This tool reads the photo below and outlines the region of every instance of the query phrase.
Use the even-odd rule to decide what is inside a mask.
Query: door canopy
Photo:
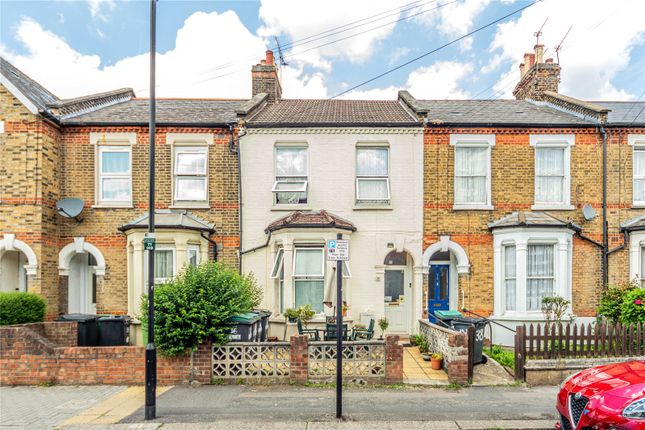
[[[88,253],[92,255],[96,261],[96,266],[94,266],[95,272],[97,276],[105,276],[106,266],[105,260],[101,252],[95,246],[85,242],[84,237],[75,237],[74,242],[67,245],[59,252],[59,275],[68,276],[71,261],[75,255],[83,253]]]
[[[468,257],[464,249],[457,243],[450,240],[450,236],[440,236],[440,241],[431,245],[424,251],[423,258],[423,264],[425,267],[429,266],[430,258],[437,252],[441,252],[450,251],[456,257],[457,263],[457,274],[469,274],[470,268]]]

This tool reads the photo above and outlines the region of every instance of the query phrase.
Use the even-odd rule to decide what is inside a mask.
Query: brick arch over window
[[[470,268],[469,260],[466,252],[458,243],[451,241],[449,236],[441,236],[440,241],[431,245],[424,251],[423,258],[423,265],[428,267],[430,259],[436,252],[443,251],[451,251],[455,256],[457,260],[457,272],[460,274],[469,274]]]
[[[15,239],[15,234],[4,234],[3,238],[0,242],[0,259],[6,251],[12,251],[17,250],[22,252],[27,258],[28,263],[25,267],[26,275],[36,275],[38,265],[37,262],[37,258],[35,253],[29,245],[22,241]]]
[[[81,253],[88,253],[92,255],[96,261],[95,272],[97,276],[105,276],[106,266],[105,260],[100,250],[90,243],[85,242],[84,237],[75,237],[74,242],[63,247],[59,253],[59,275],[68,276],[70,263],[75,255]]]

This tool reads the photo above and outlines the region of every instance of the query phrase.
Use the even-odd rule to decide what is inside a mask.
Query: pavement
[[[305,430],[330,429],[347,430],[370,429],[376,430],[395,429],[552,429],[557,418],[554,406],[557,387],[543,387],[529,388],[519,386],[491,387],[473,387],[454,389],[399,385],[391,387],[351,387],[344,390],[344,421],[335,420],[335,389],[281,385],[276,386],[217,385],[199,387],[181,386],[159,390],[157,401],[157,419],[151,422],[143,421],[143,387],[1,387],[0,392],[0,429],[88,429],[97,430],[142,429],[215,430],[284,429]]]

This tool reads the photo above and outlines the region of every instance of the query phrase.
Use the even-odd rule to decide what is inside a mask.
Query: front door
[[[428,296],[428,311],[429,321],[434,323],[436,320],[433,313],[438,310],[449,310],[449,265],[445,264],[440,265],[431,265],[429,271]]]
[[[95,261],[91,254],[85,253],[81,253],[75,255],[71,261],[68,282],[68,313],[96,314],[96,277],[94,270]]]
[[[385,270],[385,316],[389,322],[388,331],[394,332],[409,333],[409,294],[407,275],[407,271],[405,267],[400,268],[389,268]]]

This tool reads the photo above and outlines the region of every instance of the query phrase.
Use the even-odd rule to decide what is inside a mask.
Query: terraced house
[[[39,293],[47,299],[48,319],[60,313],[108,313],[138,315],[145,280],[142,238],[147,227],[148,123],[148,100],[136,98],[132,90],[126,89],[69,100],[61,100],[3,59],[1,63],[1,85],[0,184],[0,283],[2,291],[27,290]],[[166,99],[158,101],[156,141],[157,149],[157,242],[155,280],[159,282],[174,276],[183,265],[214,259],[237,265],[239,243],[237,162],[232,140],[237,108],[244,100],[199,100]],[[65,198],[82,199],[83,212],[75,219],[58,212],[55,204]]]
[[[335,270],[325,259],[324,242],[341,234],[350,241],[350,260],[343,269],[348,320],[354,323],[387,316],[392,333],[415,333],[419,319],[432,318],[434,310],[465,308],[509,326],[542,319],[541,298],[557,294],[572,301],[570,314],[592,319],[603,285],[645,277],[645,102],[580,101],[558,93],[560,66],[544,56],[541,45],[524,57],[514,100],[421,100],[402,90],[396,100],[284,100],[272,52],[251,70],[253,95],[250,100],[159,100],[157,118],[157,282],[173,277],[183,266],[215,258],[254,274],[265,291],[263,306],[273,312],[272,334],[281,337],[290,330],[281,314],[288,308],[311,303],[320,322],[333,311]],[[147,226],[147,102],[128,89],[62,101],[2,59],[0,163],[0,279],[2,290],[32,290],[47,298],[50,318],[61,312],[138,313],[144,282],[143,236]],[[85,207],[78,220],[60,215],[55,203],[64,198],[82,198]],[[495,325],[494,343],[512,343],[512,332]]]

